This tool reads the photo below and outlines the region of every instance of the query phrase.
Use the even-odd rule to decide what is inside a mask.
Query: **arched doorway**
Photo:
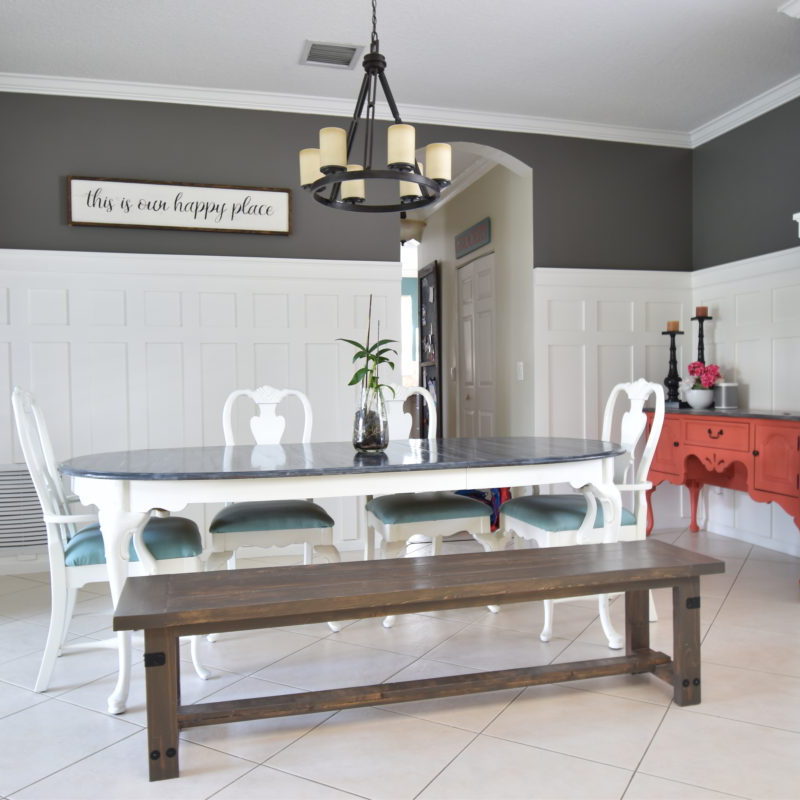
[[[454,183],[437,204],[408,215],[425,223],[420,242],[413,244],[416,267],[420,269],[436,260],[440,264],[441,372],[440,414],[443,418],[443,435],[454,436],[467,429],[464,424],[465,414],[481,413],[472,404],[474,394],[467,400],[462,376],[466,367],[461,316],[463,303],[459,293],[459,271],[477,259],[491,253],[493,265],[493,342],[474,351],[480,362],[469,366],[491,377],[494,384],[493,432],[496,436],[533,434],[533,388],[532,384],[533,318],[533,172],[530,166],[497,149],[471,142],[453,142]],[[490,220],[491,240],[467,253],[456,253],[455,236],[486,217]]]

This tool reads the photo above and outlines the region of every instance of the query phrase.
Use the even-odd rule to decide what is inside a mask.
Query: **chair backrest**
[[[16,426],[24,458],[32,479],[42,511],[47,516],[63,516],[71,513],[65,490],[59,475],[57,465],[44,418],[32,394],[15,386],[12,395],[12,404]],[[47,523],[48,541],[50,548],[55,547],[61,551],[62,557],[64,544],[75,532],[75,526],[67,523]]]
[[[665,409],[664,389],[662,385],[639,379],[631,383],[620,383],[613,387],[605,408],[602,430],[603,440],[615,440],[624,447],[626,452],[615,460],[615,483],[642,483],[646,480],[663,425]],[[635,459],[636,451],[647,425],[647,418],[644,412],[644,405],[654,396],[654,415],[649,434],[636,464]],[[623,409],[622,415],[619,421],[619,433],[614,433],[615,417],[618,411],[619,400],[623,397],[627,399],[627,407]]]
[[[427,406],[428,420],[428,440],[435,439],[437,428],[437,411],[434,399],[430,392],[423,387],[419,386],[408,387],[394,384],[384,392],[390,440],[395,439],[406,439],[410,438],[413,419],[410,413],[403,408],[407,399],[415,395],[420,396]],[[394,389],[394,397],[390,391]]]
[[[303,428],[301,442],[306,443],[310,442],[313,417],[311,406],[307,396],[298,390],[288,389],[280,389],[265,385],[252,390],[244,389],[233,391],[226,399],[222,413],[225,444],[229,446],[236,444],[233,428],[233,407],[238,398],[247,397],[258,406],[258,414],[251,417],[249,425],[255,444],[277,444],[281,442],[286,426],[286,418],[276,412],[278,404],[286,398],[292,396],[299,400],[304,413]]]

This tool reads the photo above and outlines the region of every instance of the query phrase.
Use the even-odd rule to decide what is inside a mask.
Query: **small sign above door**
[[[491,219],[488,217],[473,225],[461,233],[455,236],[455,257],[458,259],[470,253],[491,242]]]

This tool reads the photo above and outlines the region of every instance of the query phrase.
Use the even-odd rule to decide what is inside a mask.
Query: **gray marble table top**
[[[506,438],[453,438],[436,440],[433,446],[425,440],[400,440],[391,442],[382,454],[359,454],[348,441],[302,444],[219,446],[135,450],[86,455],[71,459],[60,465],[61,473],[71,476],[125,480],[190,480],[285,477],[444,469],[473,468],[583,461],[619,455],[624,451],[618,444],[597,440],[542,437],[510,437]]]

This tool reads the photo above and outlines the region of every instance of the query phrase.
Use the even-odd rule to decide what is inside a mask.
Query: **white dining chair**
[[[502,536],[491,532],[491,507],[479,501],[453,492],[393,493],[369,499],[366,504],[367,518],[367,538],[364,558],[371,559],[375,554],[375,535],[380,536],[380,557],[385,558],[400,557],[405,551],[409,540],[415,537],[431,540],[433,556],[441,553],[443,538],[464,531],[468,532],[487,550],[502,549],[507,541]],[[434,452],[436,447],[437,411],[433,397],[425,388],[394,385],[387,389],[386,406],[390,440],[407,439]],[[429,438],[416,440],[410,439],[412,416],[405,410],[406,400],[417,395],[427,406]],[[383,623],[385,627],[391,627],[395,617],[386,617]],[[497,611],[497,606],[490,606],[491,611]]]
[[[605,407],[601,436],[603,440],[619,442],[625,450],[614,462],[614,482],[620,492],[629,496],[632,502],[623,505],[618,537],[612,541],[626,541],[646,538],[647,521],[647,492],[652,486],[647,477],[663,424],[665,407],[664,389],[662,385],[640,379],[631,383],[620,383],[613,387]],[[611,541],[605,528],[603,510],[597,507],[596,497],[590,487],[583,487],[579,493],[521,496],[508,501],[501,506],[500,525],[506,532],[527,540],[535,541],[540,547],[566,546]],[[608,595],[598,595],[600,620],[610,648],[621,649],[624,641],[610,622]],[[547,643],[552,638],[554,601],[544,600],[544,624],[539,638]],[[640,444],[648,423],[643,407],[651,397],[656,402],[651,427],[642,448]],[[650,620],[657,620],[651,593],[650,598]]]
[[[12,395],[12,405],[20,444],[41,508],[46,529],[50,571],[51,609],[49,628],[41,664],[34,685],[35,693],[48,689],[58,657],[65,652],[106,646],[103,642],[69,645],[65,643],[79,588],[89,583],[107,581],[105,548],[96,515],[72,512],[70,506],[78,499],[67,494],[61,481],[44,417],[32,394],[15,386]],[[148,563],[159,574],[202,570],[202,537],[196,524],[187,518],[155,516],[134,532],[127,552],[130,574],[145,574]],[[191,655],[198,675],[205,680],[209,675],[197,659],[197,637],[191,637]],[[121,663],[124,680],[129,681],[130,663]],[[146,548],[150,557],[138,559]],[[118,640],[112,639],[109,644],[116,646]]]
[[[341,560],[339,552],[333,543],[334,520],[321,506],[309,499],[240,502],[227,505],[215,515],[210,525],[211,551],[208,561],[209,568],[214,569],[235,565],[236,551],[243,547],[282,547],[303,544],[303,563],[310,564],[317,555],[333,563]],[[260,445],[277,444],[282,441],[287,422],[286,417],[277,412],[279,404],[290,397],[298,402],[302,411],[302,443],[310,442],[313,418],[310,402],[303,392],[292,389],[280,389],[267,385],[253,389],[234,390],[226,399],[222,414],[223,431],[226,447],[237,444],[234,432],[233,411],[235,403],[242,398],[248,398],[256,407],[257,413],[249,419],[249,428],[255,443]],[[340,624],[329,622],[330,629],[336,631],[340,630]]]

